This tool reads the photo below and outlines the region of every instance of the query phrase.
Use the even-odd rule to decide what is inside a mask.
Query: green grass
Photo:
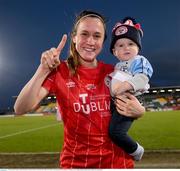
[[[138,120],[135,121],[130,131],[130,135],[140,143],[147,149],[152,150],[175,150],[180,149],[180,111],[164,111],[162,112],[147,112],[143,117]]]
[[[51,116],[33,116],[27,117],[29,116],[1,118],[0,119],[0,152],[59,152],[62,147],[63,137],[63,127],[62,123],[56,121],[56,120],[55,116],[51,115]],[[7,135],[11,135],[8,137],[4,137]],[[21,134],[16,134],[16,133],[20,133]]]
[[[57,122],[55,116],[51,115],[52,116],[38,116],[30,117],[26,116],[16,117],[0,117],[0,152],[58,152],[61,150],[63,141],[63,125],[61,122]],[[180,149],[180,111],[171,111],[167,112],[147,112],[143,117],[139,119],[134,122],[130,131],[130,135],[146,148],[146,150],[173,150]]]

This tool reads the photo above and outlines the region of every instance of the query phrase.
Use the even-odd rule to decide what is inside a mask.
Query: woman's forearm
[[[16,103],[15,101],[14,109],[16,114],[22,114],[30,111],[36,108],[40,101],[46,96],[48,92],[44,89],[42,88],[42,84],[45,79],[49,73],[48,71],[44,71],[41,67],[42,66],[39,66],[36,72],[29,82],[27,83],[21,91],[17,98]]]

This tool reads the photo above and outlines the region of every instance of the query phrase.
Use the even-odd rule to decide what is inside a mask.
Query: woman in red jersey
[[[113,66],[104,63],[96,59],[102,49],[104,41],[106,37],[106,27],[104,17],[97,13],[92,11],[83,11],[76,19],[71,35],[70,50],[69,56],[66,61],[60,61],[59,57],[67,39],[67,35],[63,36],[61,41],[57,48],[52,48],[42,53],[41,62],[36,72],[30,81],[25,86],[20,93],[17,99],[14,107],[17,114],[21,114],[29,111],[37,107],[40,101],[50,93],[54,93],[56,95],[59,108],[61,112],[64,125],[64,143],[60,158],[60,168],[133,168],[134,164],[132,158],[120,148],[115,145],[108,136],[108,129],[111,116],[110,109],[110,104],[109,81],[107,75],[113,71]],[[126,115],[136,118],[141,117],[144,112],[144,108],[134,96],[127,94],[127,97],[120,96],[116,102],[117,110]]]

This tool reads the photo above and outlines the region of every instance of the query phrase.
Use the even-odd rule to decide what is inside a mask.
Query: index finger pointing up
[[[60,53],[64,47],[67,40],[67,36],[68,35],[64,34],[58,46],[57,47],[57,51]]]

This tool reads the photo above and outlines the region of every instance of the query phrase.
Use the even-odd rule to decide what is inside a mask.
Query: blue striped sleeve
[[[146,75],[147,75],[150,79],[153,73],[153,69],[150,63],[145,57],[141,56],[137,56],[131,64],[130,69],[131,73],[132,71],[133,77],[135,74],[142,73]]]

